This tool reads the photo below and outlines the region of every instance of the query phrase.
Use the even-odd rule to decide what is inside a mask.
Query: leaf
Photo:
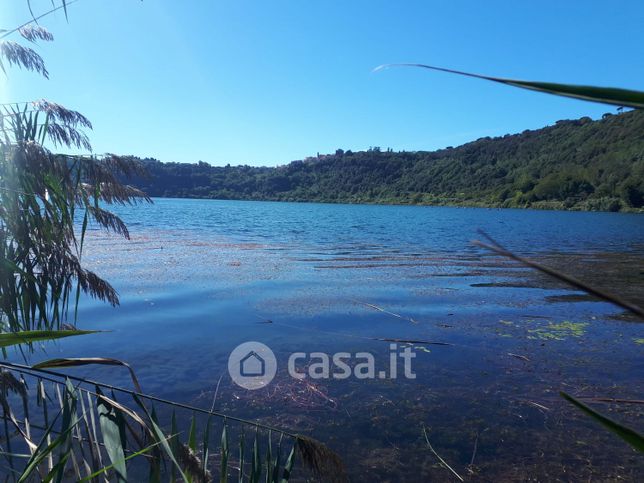
[[[289,480],[294,466],[295,454],[295,450],[296,448],[294,444],[287,458],[284,468],[282,480],[282,483],[287,483]]]
[[[124,436],[122,433],[124,427],[119,421],[119,413],[103,398],[99,397],[97,400],[97,407],[99,415],[99,420],[103,441],[109,457],[116,472],[116,475],[119,482],[127,482],[127,471],[125,461],[125,455],[122,443]],[[102,396],[101,390],[97,387],[97,394]]]
[[[176,417],[176,413],[173,408],[171,419],[171,432],[172,436],[169,443],[171,450],[174,454],[177,454],[179,447],[181,443],[179,437],[179,433],[177,425]],[[171,483],[176,483],[176,468],[172,465],[171,471],[171,475],[170,479]]]
[[[284,434],[281,432],[278,443],[277,452],[274,459],[273,465],[273,472],[271,476],[271,483],[279,483],[279,471],[281,463],[282,445],[282,441]]]
[[[83,219],[80,242],[79,255],[82,254],[86,232],[88,224],[89,217],[88,216],[88,212],[86,209]],[[80,284],[77,284],[76,291],[74,310],[74,322],[76,323],[78,319],[78,312],[81,288]]]
[[[36,330],[32,331],[23,331],[0,334],[0,348],[21,344],[52,340],[79,335],[92,334],[101,331],[73,330]]]
[[[138,456],[146,453],[155,447],[162,443],[160,442],[156,442],[142,449],[131,454],[124,458],[123,463]],[[91,474],[81,479],[79,482],[89,481],[102,474],[115,466],[112,464],[102,468]]]
[[[63,409],[61,429],[67,435],[64,442],[64,446],[61,448],[58,461],[56,465],[50,472],[45,481],[49,481],[55,477],[57,483],[61,483],[64,474],[67,461],[72,453],[72,448],[73,436],[72,431],[80,421],[77,412],[77,405],[78,399],[76,389],[71,383],[69,379],[65,380],[65,390],[63,402]]]
[[[229,450],[227,430],[227,425],[225,420],[224,423],[221,438],[221,460],[220,479],[220,483],[226,483],[228,480],[228,468]]]
[[[197,447],[196,438],[196,419],[194,414],[193,414],[190,428],[189,433],[188,441],[188,445],[191,450],[196,451]]]
[[[125,362],[111,358],[94,357],[90,358],[59,358],[43,361],[31,367],[34,369],[53,368],[72,367],[96,364],[101,365],[112,365],[125,367],[129,370],[131,378],[136,389],[139,393],[143,392],[133,370],[130,365]]]
[[[255,434],[252,451],[251,470],[250,479],[250,483],[259,483],[261,475],[262,470],[262,466],[260,457],[259,442],[258,438],[259,428],[260,427],[256,426]]]
[[[273,463],[272,446],[272,434],[269,429],[268,436],[268,441],[266,457],[266,468],[265,483],[271,483],[271,479],[273,471],[273,466],[272,468]]]
[[[608,429],[616,434],[634,448],[641,452],[644,452],[644,436],[634,430],[614,421],[611,419],[599,413],[577,399],[564,392],[560,392],[561,396],[574,405]]]
[[[142,428],[152,435],[151,431],[147,425],[139,415],[132,410],[124,406],[113,399],[111,399],[103,394],[98,394],[97,399],[103,400],[106,404],[111,406],[118,410],[122,413],[128,416],[138,423]]]
[[[139,397],[135,394],[132,394],[133,398],[145,413],[152,427],[156,440],[160,442],[161,446],[177,469],[181,478],[185,481],[190,481],[189,477],[184,472],[177,460],[175,455],[168,442],[168,439],[160,428]]]
[[[75,389],[67,379],[66,381],[66,396],[61,408],[41,438],[41,442],[18,479],[18,483],[24,482],[28,480],[32,472],[37,469],[41,462],[46,458],[50,458],[56,448],[68,442],[71,438],[71,433],[75,426],[79,421],[76,414],[76,402]],[[58,437],[51,442],[49,436],[53,433],[56,422],[62,415],[63,422]],[[61,468],[60,459],[57,464],[47,476],[49,480],[55,476],[54,469],[58,468],[62,472],[64,469],[64,463]],[[65,457],[65,451],[61,455],[66,459],[69,455],[69,451]]]
[[[374,71],[378,71],[393,67],[416,67],[476,78],[541,92],[588,101],[640,109],[644,109],[644,92],[635,90],[607,87],[565,84],[535,81],[528,81],[495,77],[471,73],[429,65],[410,63],[401,63],[397,64],[386,64],[377,67]]]
[[[239,477],[238,482],[243,483],[244,468],[245,452],[245,432],[244,427],[242,424],[239,440]]]
[[[202,457],[204,472],[204,477],[205,479],[207,468],[207,464],[209,456],[209,447],[210,435],[211,421],[212,415],[209,415],[206,422],[206,426],[203,435],[203,450]]]

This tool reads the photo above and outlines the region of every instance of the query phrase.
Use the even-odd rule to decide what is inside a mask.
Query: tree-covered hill
[[[437,151],[397,152],[375,148],[360,152],[337,150],[335,154],[321,155],[274,168],[242,166],[215,167],[203,162],[195,164],[164,163],[151,159],[142,159],[150,173],[149,179],[136,181],[150,196],[230,199],[373,203],[448,204],[513,207],[561,208],[611,211],[641,209],[644,205],[644,111],[631,111],[618,115],[606,115],[600,120],[583,119],[559,121],[553,126],[495,138],[486,137],[461,146]]]

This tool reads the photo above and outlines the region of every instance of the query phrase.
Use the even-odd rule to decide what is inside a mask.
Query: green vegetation
[[[528,336],[528,339],[555,340],[564,340],[569,337],[580,337],[584,335],[587,323],[576,323],[568,321],[564,321],[559,323],[548,323],[547,326],[529,330],[527,331],[533,335]]]
[[[179,481],[190,482],[235,481],[287,483],[292,475],[297,457],[317,476],[326,481],[345,481],[342,464],[337,456],[315,440],[268,426],[181,404],[110,386],[96,385],[81,378],[61,376],[5,362],[12,370],[2,370],[2,390],[0,394],[4,422],[2,459],[7,481],[99,481],[98,476],[110,481]],[[170,432],[163,430],[160,421],[160,410],[167,412],[170,407]]]
[[[496,138],[483,138],[456,148],[449,148],[433,152],[396,152],[375,148],[361,152],[337,150],[334,154],[317,156],[275,168],[242,166],[215,167],[203,162],[195,164],[163,163],[153,159],[142,159],[150,174],[149,179],[138,178],[133,182],[151,196],[255,200],[451,205],[616,211],[641,210],[644,205],[644,112],[636,110],[617,115],[606,114],[601,120],[594,121],[589,118],[561,121],[549,127]]]
[[[504,78],[484,75],[424,64],[406,63],[387,64],[377,67],[373,72],[393,67],[409,67],[420,68],[464,76],[499,83],[510,86],[566,97],[615,105],[621,108],[626,107],[637,109],[644,109],[644,92],[635,90],[610,87],[602,87],[583,85],[565,84]]]
[[[644,436],[633,429],[616,422],[596,411],[572,396],[564,392],[560,392],[562,397],[574,405],[593,419],[598,422],[606,428],[614,433],[633,447],[640,452],[644,453]]]

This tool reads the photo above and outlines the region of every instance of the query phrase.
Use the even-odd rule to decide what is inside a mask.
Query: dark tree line
[[[644,112],[631,111],[618,115],[607,114],[600,120],[594,121],[589,118],[559,121],[553,126],[495,138],[482,138],[459,147],[430,152],[396,152],[374,148],[360,152],[338,150],[333,154],[321,155],[274,168],[242,166],[215,167],[208,164],[163,163],[153,159],[142,159],[150,174],[149,178],[136,180],[136,185],[152,196],[227,199],[369,203],[458,204],[489,206],[555,208],[616,211],[638,209],[644,207]]]

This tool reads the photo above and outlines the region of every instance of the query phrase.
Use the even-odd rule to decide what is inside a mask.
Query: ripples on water
[[[427,449],[421,427],[426,426],[434,449],[464,476],[489,481],[528,479],[543,481],[623,478],[634,481],[644,469],[641,457],[566,404],[558,396],[559,389],[578,395],[642,399],[644,369],[641,325],[621,315],[621,311],[470,245],[479,227],[510,248],[643,303],[644,225],[641,215],[387,206],[360,206],[163,199],[150,206],[119,209],[133,234],[130,242],[93,231],[87,240],[86,262],[119,290],[122,305],[116,309],[85,300],[79,318],[81,328],[100,328],[112,331],[49,346],[47,356],[114,356],[132,364],[146,392],[208,408],[218,379],[223,376],[216,407],[236,415],[260,419],[309,434],[330,444],[345,458],[356,481],[447,480],[450,476]],[[388,360],[389,344],[373,337],[449,342],[453,346],[416,345],[415,380],[314,381],[323,396],[303,400],[282,368],[292,351],[372,351],[378,360]],[[225,373],[228,354],[239,342],[258,339],[273,348],[282,367],[272,388],[249,393],[237,388]],[[615,417],[642,429],[641,413],[636,407],[603,405]],[[105,367],[91,370],[92,376],[127,386],[128,376]],[[364,304],[373,304],[404,317],[395,317]]]

